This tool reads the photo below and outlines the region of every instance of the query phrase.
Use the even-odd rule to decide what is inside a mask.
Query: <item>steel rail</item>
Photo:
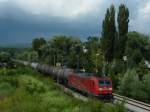
[[[146,103],[132,99],[127,97],[123,96],[113,93],[114,97],[114,99],[118,100],[119,101],[125,101],[125,104],[131,105],[132,106],[137,107],[141,109],[143,109],[143,111],[141,112],[147,111],[145,112],[150,112],[150,105]],[[127,106],[127,108],[128,108],[128,107]]]

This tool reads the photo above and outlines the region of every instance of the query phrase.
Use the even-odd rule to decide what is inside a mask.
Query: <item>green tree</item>
[[[0,63],[4,63],[1,65],[9,67],[13,67],[12,60],[11,59],[12,57],[10,53],[8,52],[2,52],[4,51],[0,52]]]
[[[29,60],[33,62],[38,62],[38,56],[37,52],[33,51],[32,51],[28,53],[28,60]]]
[[[120,79],[119,92],[124,95],[129,96],[131,96],[131,92],[132,90],[131,85],[132,87],[132,82],[134,82],[134,78],[137,74],[135,69],[130,70],[129,68],[125,74],[124,74],[123,78]]]
[[[132,75],[134,75],[132,80],[134,81],[130,82],[131,86],[130,85],[131,90],[130,93],[131,91],[131,96],[135,99],[139,100],[140,99],[143,97],[142,84],[141,80],[140,82],[139,76],[136,71],[135,74]]]
[[[46,44],[46,42],[44,38],[35,38],[32,42],[32,46],[33,50],[37,51],[39,55],[40,57],[41,55],[41,47]]]
[[[38,55],[36,51],[31,51],[27,50],[22,53],[19,53],[17,57],[22,60],[24,60],[32,62],[38,62]]]
[[[102,31],[101,45],[103,53],[104,53],[105,59],[107,62],[111,62],[113,60],[114,54],[114,44],[116,36],[116,32],[115,19],[115,9],[113,5],[112,4],[109,10],[108,8],[105,16],[105,19],[103,20]]]
[[[143,75],[144,77],[147,73],[148,75],[149,70],[147,69],[147,65],[145,64],[145,60],[143,59],[138,65],[138,67],[136,67],[137,72],[139,75],[140,80],[144,79],[143,78]]]
[[[100,47],[99,37],[95,37],[89,36],[91,37],[88,37],[86,42],[84,43],[85,45],[88,50],[88,54],[89,54],[93,51],[98,50]]]
[[[118,25],[118,39],[116,41],[117,48],[116,49],[117,52],[116,57],[120,59],[122,59],[123,55],[124,56],[126,44],[128,36],[127,37],[128,31],[129,17],[129,11],[127,7],[123,4],[122,3],[119,7],[119,11],[117,19]]]
[[[91,37],[88,37],[86,42],[84,42],[85,49],[88,51],[85,53],[84,59],[85,57],[85,62],[86,62],[84,66],[85,66],[86,70],[89,72],[95,72],[96,70],[97,67],[98,69],[102,67],[102,63],[98,63],[98,65],[95,64],[97,63],[96,60],[100,61],[98,60],[101,60],[101,56],[99,56],[103,53],[101,51],[99,37],[95,37],[89,36]],[[100,55],[95,55],[98,54]]]
[[[123,75],[125,71],[126,73],[126,69],[125,64],[122,60],[116,59],[115,58],[111,64],[109,64],[108,68],[109,69],[105,71],[107,72],[109,73],[107,73],[110,78],[111,76],[112,82],[113,80],[113,85],[114,89],[117,89],[119,81],[119,79],[122,75],[122,73]]]
[[[150,42],[148,36],[146,36],[137,32],[129,32],[128,34],[128,38],[125,51],[125,55],[127,56],[127,62],[129,67],[136,67],[140,64],[142,60],[146,60],[150,61],[150,56],[149,58],[150,52]]]
[[[42,58],[41,58],[44,63],[47,63],[51,65],[56,65],[56,63],[61,63],[61,65],[70,67],[75,68],[77,67],[77,56],[79,56],[81,58],[82,54],[81,56],[82,48],[82,41],[81,43],[80,39],[74,37],[62,35],[57,35],[59,36],[55,36],[48,41],[47,44],[41,47],[42,54]],[[83,61],[80,59],[80,66],[81,66]]]
[[[112,61],[114,57],[115,51],[114,52],[115,45],[116,35],[117,37],[116,33],[116,29],[115,16],[115,9],[114,5],[111,5],[110,10],[110,43],[109,43],[110,45],[110,49],[111,53],[110,51],[111,55],[110,53],[111,57],[110,55],[110,61]]]
[[[95,72],[101,74],[102,74],[103,70],[103,67],[104,57],[100,49],[96,51],[94,51],[92,52],[90,58],[93,64],[92,69],[94,70],[91,72]]]
[[[145,93],[143,97],[144,97],[145,101],[150,102],[150,93],[149,95],[150,91],[150,73],[144,76],[143,85],[143,89],[144,93]]]
[[[12,59],[10,59],[11,57],[9,53],[7,52],[1,52],[0,55],[0,62],[8,62]]]

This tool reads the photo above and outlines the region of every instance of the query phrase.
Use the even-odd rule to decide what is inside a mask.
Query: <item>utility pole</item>
[[[85,55],[85,59],[86,59],[86,55],[88,50],[84,47],[86,46],[83,46],[83,51]],[[85,70],[85,65],[86,63],[84,61],[84,68]]]
[[[96,56],[96,73],[98,73],[98,59],[99,53],[97,53]]]
[[[105,69],[106,65],[106,64],[104,56],[103,57],[103,69],[102,67],[103,71],[102,69],[103,75],[104,76],[105,76],[105,72],[106,68]]]
[[[61,56],[61,64],[63,67],[63,56]]]
[[[56,60],[55,57],[56,58],[54,54],[54,66],[55,68],[55,62],[56,64],[55,60]]]
[[[128,61],[127,56],[123,56],[124,66],[125,64],[125,68],[126,70],[128,66],[128,62],[127,59]]]
[[[79,70],[79,66],[80,62],[79,55],[77,55],[77,70]]]

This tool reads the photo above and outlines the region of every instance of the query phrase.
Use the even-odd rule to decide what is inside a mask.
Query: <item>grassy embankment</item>
[[[98,101],[92,100],[88,102],[84,102],[67,95],[61,90],[55,84],[49,77],[44,77],[40,74],[33,70],[29,68],[20,68],[12,69],[0,68],[0,112],[124,112],[124,110],[122,106],[118,104],[119,105],[105,104],[103,103]]]

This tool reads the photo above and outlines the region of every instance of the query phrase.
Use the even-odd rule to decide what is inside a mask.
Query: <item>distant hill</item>
[[[6,43],[8,44],[4,43],[5,44],[1,43],[0,42],[0,47],[13,48],[31,48],[32,46],[32,44],[30,43]]]

